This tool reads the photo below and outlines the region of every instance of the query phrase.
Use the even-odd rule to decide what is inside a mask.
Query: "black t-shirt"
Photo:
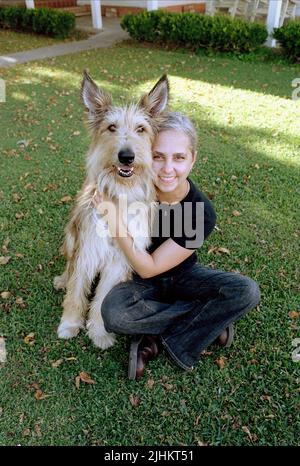
[[[158,203],[158,208],[154,222],[155,226],[152,230],[152,242],[147,251],[151,254],[163,243],[170,238],[182,247],[189,249],[196,249],[200,247],[213,230],[216,222],[216,215],[212,204],[208,199],[188,177],[190,189],[185,198],[176,204]],[[175,267],[155,277],[165,277],[181,273],[192,265],[197,262],[197,256],[195,251],[191,256]],[[164,217],[171,221],[165,224],[166,228],[164,228],[163,223]]]

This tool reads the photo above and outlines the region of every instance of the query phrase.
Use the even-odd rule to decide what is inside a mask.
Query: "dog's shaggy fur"
[[[91,146],[87,154],[87,176],[83,186],[77,197],[76,203],[71,214],[71,218],[65,230],[65,238],[62,251],[68,261],[63,274],[54,280],[55,289],[67,288],[63,304],[63,313],[58,330],[58,337],[67,339],[75,337],[84,326],[86,313],[90,308],[87,323],[88,335],[97,347],[105,349],[113,345],[116,336],[105,331],[101,315],[101,305],[106,294],[118,283],[130,279],[132,269],[114,239],[97,234],[97,225],[105,229],[104,219],[95,220],[95,212],[92,201],[96,188],[114,202],[122,195],[126,196],[128,204],[139,201],[150,207],[155,198],[153,180],[151,147],[160,117],[168,104],[169,88],[167,77],[163,76],[149,93],[142,97],[138,104],[133,104],[122,108],[113,106],[111,96],[99,88],[85,71],[82,83],[81,96],[87,111],[87,122],[92,138]],[[144,251],[149,244],[150,236],[149,208],[148,214],[143,217],[143,230],[147,232],[146,236],[137,235],[127,218],[127,212],[123,212],[123,219],[134,241],[134,247]],[[90,304],[88,298],[93,280],[99,273],[100,277],[94,296]]]

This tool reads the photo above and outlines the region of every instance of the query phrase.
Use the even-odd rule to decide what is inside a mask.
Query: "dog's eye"
[[[115,132],[116,130],[116,125],[112,124],[108,127],[108,130],[111,132]]]
[[[139,133],[143,133],[145,130],[146,129],[142,126],[139,126],[136,131]]]

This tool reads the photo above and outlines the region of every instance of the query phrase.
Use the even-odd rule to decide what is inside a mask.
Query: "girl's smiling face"
[[[189,138],[183,131],[171,129],[161,131],[156,137],[152,148],[153,158],[152,166],[155,173],[155,183],[158,193],[169,198],[173,195],[175,198],[182,195],[186,192],[186,180],[196,160],[196,154],[193,154]]]

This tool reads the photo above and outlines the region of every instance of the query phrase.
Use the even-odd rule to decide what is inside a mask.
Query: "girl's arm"
[[[115,215],[108,215],[107,219],[110,232],[112,237],[115,237],[120,247],[134,270],[142,278],[150,278],[167,271],[178,265],[193,254],[194,250],[187,249],[179,245],[171,239],[168,239],[151,254],[150,254],[145,251],[138,251],[133,248],[133,239],[129,234],[123,222],[119,217],[118,209],[116,207]],[[93,203],[96,208],[99,207],[100,203],[106,199],[101,195],[97,194],[94,198]]]
[[[133,240],[128,234],[124,237],[118,237],[116,238],[120,247],[135,271],[139,274],[141,278],[150,278],[167,271],[178,265],[190,256],[195,251],[181,247],[171,239],[168,239],[151,254],[144,252],[137,251],[133,249]]]

